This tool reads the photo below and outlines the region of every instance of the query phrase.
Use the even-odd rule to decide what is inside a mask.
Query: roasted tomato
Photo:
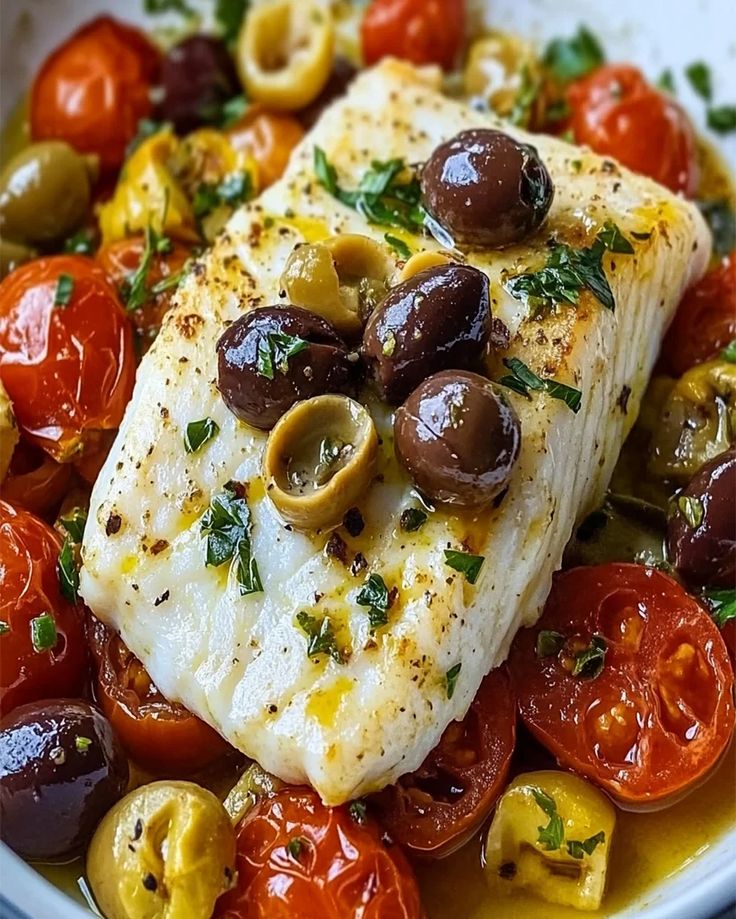
[[[159,54],[143,33],[108,16],[103,16],[93,20],[76,32],[47,58],[36,76],[31,93],[30,117],[31,133],[34,140],[62,139],[80,152],[98,155],[102,170],[116,170],[123,162],[126,146],[136,134],[139,119],[148,116],[152,110],[150,91],[159,69]]]
[[[485,678],[465,718],[448,726],[439,743],[416,772],[409,774],[371,798],[371,805],[393,839],[417,855],[444,856],[463,844],[480,826],[503,790],[515,742],[516,703],[506,668],[498,668]]]
[[[675,192],[682,192],[689,196],[695,195],[699,176],[694,129],[685,111],[669,96],[658,91],[649,84],[639,70],[630,65],[608,65],[569,85],[567,99],[571,112],[570,124],[577,142],[589,145],[595,152],[616,158],[624,165],[663,184]]]
[[[237,886],[219,900],[215,913],[216,919],[323,919],[342,919],[359,916],[363,919],[417,919],[422,913],[416,880],[398,847],[389,848],[380,838],[379,830],[362,809],[345,807],[327,808],[315,792],[306,788],[285,788],[257,803],[237,828]]]
[[[733,672],[722,636],[703,608],[670,577],[652,568],[630,564],[614,563],[573,569],[556,576],[542,619],[532,628],[519,631],[510,654],[510,667],[522,718],[535,737],[567,767],[577,771],[610,793],[624,808],[665,807],[705,778],[729,744],[734,727]]]
[[[158,690],[141,663],[118,636],[90,614],[87,621],[87,631],[96,674],[95,695],[98,703],[113,726],[124,747],[133,760],[155,774],[176,775],[190,774],[212,763],[230,749],[229,745],[211,728],[180,704],[168,701]]]
[[[736,250],[725,257],[685,294],[663,343],[662,356],[666,369],[674,376],[680,376],[695,365],[713,358],[736,337]]]
[[[159,331],[163,318],[168,310],[184,266],[191,254],[191,248],[174,241],[166,252],[153,254],[143,282],[143,303],[129,312],[141,355],[147,351]],[[124,298],[130,291],[131,281],[140,267],[144,256],[145,242],[144,237],[140,235],[115,242],[105,246],[98,251],[96,258]]]
[[[57,570],[61,541],[52,528],[30,513],[0,499],[0,654],[0,713],[5,714],[17,706],[45,698],[75,696],[81,692],[87,677],[86,643],[79,609],[62,595]]]
[[[261,189],[268,187],[280,178],[286,168],[292,151],[304,135],[304,130],[297,119],[288,115],[265,112],[254,106],[243,118],[228,130],[228,137],[234,149],[248,153],[257,165],[259,185]]]
[[[22,433],[60,462],[74,461],[99,450],[105,433],[118,427],[134,386],[135,356],[131,325],[111,283],[96,262],[82,256],[55,256],[32,261],[13,272],[0,285],[0,376],[12,402]]]
[[[44,516],[50,513],[61,503],[71,480],[73,472],[71,465],[58,463],[42,450],[25,440],[21,440],[14,451],[7,476],[0,485],[0,497],[35,514]]]
[[[361,30],[362,50],[365,63],[369,65],[388,55],[393,55],[419,65],[428,64],[438,64],[449,71],[456,62],[464,41],[465,29],[465,0],[372,0],[364,15]]]

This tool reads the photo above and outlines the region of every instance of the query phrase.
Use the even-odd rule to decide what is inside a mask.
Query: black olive
[[[217,38],[201,35],[194,35],[174,46],[164,58],[161,67],[161,83],[162,99],[158,108],[158,116],[163,120],[172,122],[177,132],[184,134],[204,124],[220,123],[223,103],[242,92],[233,60],[225,44]]]
[[[489,283],[484,273],[470,266],[448,264],[423,270],[392,289],[371,316],[364,331],[363,352],[379,388],[386,399],[393,403],[401,402],[423,379],[442,369],[473,367],[480,359],[488,343],[491,326]]]
[[[61,699],[33,703],[16,708],[0,722],[0,833],[4,841],[19,854],[27,859],[54,860],[72,857],[82,852],[105,813],[126,791],[128,779],[128,762],[109,722],[96,708],[83,701]]]
[[[550,176],[535,148],[517,141],[500,131],[489,129],[475,129],[462,132],[436,149],[423,168],[421,183],[425,206],[433,217],[448,230],[456,243],[480,247],[501,248],[521,241],[539,228],[549,211],[554,195],[554,187]]]
[[[674,502],[673,513],[668,523],[667,544],[669,558],[682,577],[692,586],[709,586],[732,587],[736,579],[736,448],[731,448],[704,465]]]
[[[394,428],[396,454],[420,490],[433,500],[464,506],[487,505],[506,488],[520,449],[520,421],[498,386],[482,376],[464,371],[444,371],[427,378],[397,411]]]
[[[218,340],[218,388],[229,409],[240,419],[260,429],[269,430],[288,409],[298,401],[327,393],[341,393],[349,390],[356,374],[356,363],[350,361],[348,349],[330,324],[311,312],[293,307],[263,307],[248,312],[233,323]]]

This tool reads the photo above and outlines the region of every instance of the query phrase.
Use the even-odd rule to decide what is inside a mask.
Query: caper
[[[129,794],[107,813],[92,839],[87,858],[87,874],[100,911],[109,919],[210,919],[217,898],[229,888],[234,874],[235,836],[228,814],[215,796],[204,788],[189,782],[162,781],[140,787]]]
[[[323,395],[295,404],[278,422],[269,436],[263,459],[263,475],[268,495],[287,522],[301,529],[320,529],[337,524],[349,508],[357,504],[367,491],[374,474],[378,443],[377,435],[371,416],[363,406],[344,395]]]
[[[95,169],[90,160],[80,155],[69,145],[60,141],[46,141],[28,146],[9,161],[0,178],[0,233],[4,237],[21,242],[44,243],[60,239],[74,231],[84,219],[90,203],[91,183]]]

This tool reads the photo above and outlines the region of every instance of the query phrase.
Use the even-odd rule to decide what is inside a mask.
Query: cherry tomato
[[[408,848],[412,854],[439,857],[447,855],[464,843],[481,825],[503,789],[515,743],[516,703],[506,668],[498,668],[485,678],[464,720],[448,725],[439,743],[416,772],[408,774],[370,799],[381,823],[395,841]]]
[[[699,176],[694,129],[684,109],[669,96],[652,87],[637,68],[627,65],[608,65],[571,84],[566,94],[571,111],[571,126],[577,143],[589,145],[596,153],[613,157],[629,168],[659,182],[674,191],[693,196],[697,188]]]
[[[362,919],[417,919],[422,913],[416,881],[401,851],[382,842],[376,825],[362,813],[352,817],[348,807],[329,808],[322,804],[317,794],[309,788],[284,788],[272,796],[260,800],[240,823],[237,830],[237,886],[218,901],[215,919],[344,919],[358,916]]]
[[[30,513],[0,499],[0,714],[5,714],[20,705],[46,698],[80,695],[87,677],[86,645],[80,611],[61,594],[57,570],[61,541],[53,529]]]
[[[191,254],[190,248],[172,240],[170,251],[153,255],[145,280],[146,289],[150,292],[155,288],[161,288],[159,293],[149,293],[142,306],[129,313],[141,354],[145,353],[153,342],[160,328],[163,318],[170,307],[172,298],[177,286],[175,282]],[[140,265],[144,251],[144,237],[140,235],[109,244],[98,251],[96,258],[119,291],[123,292]]]
[[[389,54],[419,65],[428,64],[438,64],[450,71],[456,62],[464,41],[465,31],[465,0],[372,0],[364,15],[361,28],[362,51],[365,64],[370,65]]]
[[[662,355],[667,370],[675,376],[680,376],[695,365],[716,357],[723,348],[736,338],[736,250],[725,257],[702,278],[700,282],[689,289],[681,302],[672,325],[663,342]]]
[[[221,757],[230,747],[222,737],[182,705],[169,701],[160,693],[141,663],[118,636],[101,622],[90,615],[87,621],[87,631],[96,673],[95,696],[102,710],[113,726],[124,747],[133,760],[155,774],[180,775],[193,773]]]
[[[71,465],[58,463],[42,450],[22,438],[14,450],[7,476],[0,485],[0,497],[37,515],[44,516],[51,513],[61,502],[68,488],[73,472]]]
[[[136,134],[139,119],[149,116],[152,110],[150,91],[159,70],[159,53],[142,32],[107,16],[101,16],[89,22],[53,51],[43,64],[34,81],[31,93],[30,115],[31,133],[34,140],[60,139],[66,141],[80,152],[99,155],[101,168],[106,171],[116,170],[123,162],[126,146]]]
[[[733,672],[722,636],[704,609],[671,578],[658,570],[633,564],[611,563],[603,565],[572,569],[557,576],[543,614],[536,626],[518,632],[509,660],[522,718],[532,733],[565,766],[579,772],[606,790],[625,807],[665,806],[699,783],[711,770],[729,744],[734,727]]]
[[[87,257],[59,255],[32,261],[12,272],[0,285],[0,376],[12,402],[22,432],[59,462],[76,461],[85,453],[95,452],[105,439],[104,432],[117,428],[132,392],[135,372],[135,357],[132,329],[115,290],[100,266]]]
[[[245,151],[251,155],[257,164],[260,189],[268,187],[280,178],[285,170],[292,151],[304,136],[304,130],[297,119],[288,115],[265,112],[253,107],[242,119],[228,130],[228,137],[234,149]]]

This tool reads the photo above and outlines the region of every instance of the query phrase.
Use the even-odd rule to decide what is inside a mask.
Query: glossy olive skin
[[[472,267],[452,263],[426,269],[393,288],[372,314],[364,331],[362,351],[382,395],[391,403],[400,403],[425,378],[438,371],[449,368],[470,368],[476,365],[488,344],[491,327],[489,284],[486,274]]]
[[[163,97],[157,111],[161,120],[172,122],[176,131],[181,134],[187,133],[204,124],[215,123],[219,120],[223,103],[240,94],[241,90],[233,60],[224,42],[211,36],[194,35],[174,46],[163,59],[161,67],[161,84]]]
[[[436,149],[423,168],[421,181],[424,203],[431,215],[447,229],[457,244],[475,247],[500,248],[520,242],[539,228],[549,211],[554,195],[554,187],[548,171],[534,148],[520,143],[502,132],[490,129],[475,129],[462,132]]]
[[[128,779],[128,761],[107,719],[89,703],[77,700],[59,699],[32,703],[16,708],[0,724],[0,831],[3,841],[24,858],[35,860],[52,860],[68,858],[80,853],[85,847],[105,813],[126,791]]]
[[[348,359],[348,350],[331,325],[316,315],[295,307],[263,307],[248,312],[233,323],[218,340],[218,388],[229,409],[241,420],[263,430],[269,430],[289,408],[298,401],[327,393],[342,393],[351,389],[357,366]],[[258,352],[268,340],[268,333],[284,334],[303,339],[309,343],[307,348],[287,360],[286,373],[277,368],[271,380],[258,371]]]
[[[698,471],[681,495],[695,500],[702,509],[702,520],[699,526],[692,527],[680,510],[675,510],[668,523],[667,546],[669,559],[684,579],[692,586],[733,587],[736,577],[736,448],[732,448],[707,463]]]
[[[521,435],[520,421],[499,387],[484,377],[470,372],[453,370],[438,373],[425,380],[409,397],[396,413],[394,428],[396,454],[422,492],[436,501],[467,507],[481,506],[492,502],[507,486],[520,449]]]

